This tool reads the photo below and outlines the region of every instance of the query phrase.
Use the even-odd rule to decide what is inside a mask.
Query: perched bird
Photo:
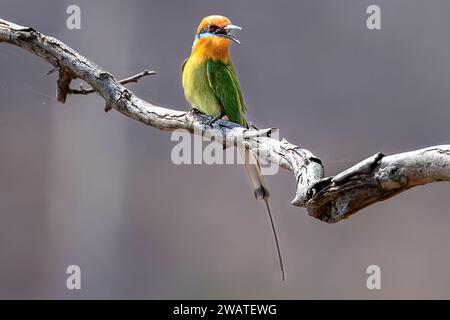
[[[213,121],[222,117],[226,116],[228,120],[248,128],[248,124],[244,116],[246,109],[237,76],[228,52],[231,42],[240,43],[229,31],[242,29],[232,24],[228,18],[218,15],[212,15],[204,18],[201,22],[197,30],[190,57],[185,60],[182,69],[182,82],[186,98],[193,108],[209,116],[213,117]],[[285,280],[285,276],[282,258],[278,240],[268,201],[269,191],[261,173],[261,167],[255,155],[250,151],[244,148],[239,148],[244,161],[244,165],[254,190],[255,199],[264,201],[270,220],[275,240],[283,281]]]

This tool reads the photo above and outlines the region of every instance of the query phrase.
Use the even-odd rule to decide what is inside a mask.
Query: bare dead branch
[[[210,125],[206,124],[211,118],[196,112],[184,112],[160,107],[141,99],[122,85],[142,78],[145,72],[120,81],[115,80],[113,76],[57,39],[47,36],[29,27],[25,27],[0,19],[0,41],[12,44],[33,53],[52,64],[59,73],[57,96],[58,100],[64,103],[68,94],[85,94],[96,92],[102,96],[106,103],[105,110],[115,109],[121,113],[140,122],[158,129],[170,131],[181,129],[210,138],[214,137],[216,141],[225,145],[239,145],[254,151],[260,158],[293,172],[296,180],[296,190],[293,205],[307,208],[309,214],[325,222],[332,223],[339,221],[374,203],[391,197],[412,187],[438,181],[450,181],[450,145],[431,147],[425,149],[388,156],[379,153],[332,177],[324,178],[324,169],[321,161],[308,150],[292,144],[283,139],[279,140],[269,137],[273,129],[257,130],[253,128],[248,129],[227,121],[219,120]],[[79,79],[89,84],[91,89],[70,89],[70,82],[75,79]]]
[[[441,145],[404,153],[388,156],[378,153],[331,178],[324,179],[311,188],[314,193],[307,206],[310,215],[330,223],[339,221],[374,203],[390,198],[412,187],[438,181],[450,181],[450,145]]]

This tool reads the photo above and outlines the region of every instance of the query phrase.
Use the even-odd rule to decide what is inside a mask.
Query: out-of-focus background
[[[65,106],[55,101],[56,74],[46,75],[52,66],[22,50],[0,43],[0,298],[162,298],[450,298],[450,239],[449,184],[441,183],[415,188],[388,201],[371,206],[348,220],[331,226],[308,217],[305,210],[290,205],[295,186],[291,173],[283,170],[268,179],[272,193],[271,201],[287,269],[287,283],[281,282],[271,231],[262,204],[254,200],[240,165],[173,165],[169,154],[174,145],[169,134],[137,123],[114,111],[104,114],[102,99],[97,96],[70,96]],[[220,13],[244,28],[238,35],[243,44],[230,48],[249,110],[249,118],[260,127],[279,126],[281,136],[314,152],[322,159],[329,176],[379,151],[390,154],[449,142],[450,94],[450,43],[448,37],[450,1],[400,0],[396,1],[326,0],[280,1],[105,1],[0,0],[0,17],[31,27],[58,38],[121,79],[146,68],[157,71],[157,75],[128,86],[139,96],[167,107],[187,109],[181,86],[181,63],[189,54],[195,29],[203,16]],[[66,290],[66,267],[72,264],[81,266],[83,290]],[[371,31],[366,28],[366,9],[371,3],[381,6],[382,30]],[[73,3],[81,7],[81,30],[66,29],[66,8]],[[373,264],[381,266],[381,290],[366,289],[366,268]]]

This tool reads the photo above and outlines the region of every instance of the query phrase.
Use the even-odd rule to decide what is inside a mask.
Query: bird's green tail
[[[243,159],[244,165],[246,171],[253,189],[255,198],[258,200],[264,200],[264,201],[271,225],[275,241],[278,257],[280,267],[282,276],[282,280],[285,281],[285,273],[283,261],[279,243],[275,226],[271,212],[268,199],[270,195],[265,181],[262,174],[260,165],[257,158],[250,150],[243,148],[239,148],[239,150]]]

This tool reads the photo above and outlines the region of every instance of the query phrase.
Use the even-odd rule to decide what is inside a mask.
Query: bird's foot
[[[221,119],[224,115],[225,114],[220,114],[220,115],[210,118],[206,123],[206,125],[210,126],[211,128],[212,126],[217,120]]]
[[[194,108],[191,108],[188,112],[188,114],[193,116],[198,115],[201,113],[198,109]]]

